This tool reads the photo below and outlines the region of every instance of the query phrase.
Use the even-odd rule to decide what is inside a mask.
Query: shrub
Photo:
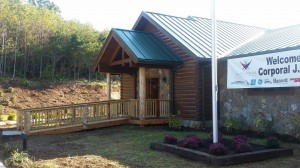
[[[11,121],[15,121],[16,119],[16,114],[13,112],[9,113],[9,114],[7,119]]]
[[[237,146],[239,144],[244,143],[248,143],[249,141],[248,137],[244,135],[236,135],[233,140],[235,145]]]
[[[218,141],[223,141],[223,134],[220,132],[218,132]],[[210,133],[209,141],[211,141],[212,143],[213,139],[213,132]]]
[[[12,152],[15,152],[13,151],[17,150],[17,148],[13,146],[9,145],[5,145],[1,144],[0,147],[0,155],[3,159],[5,156],[5,158],[10,156]]]
[[[169,128],[177,130],[180,130],[182,125],[182,122],[180,118],[178,118],[180,117],[176,115],[172,115],[169,120]]]
[[[2,100],[1,102],[0,100],[0,104],[2,104],[4,106],[11,106],[12,104],[13,103],[7,100]]]
[[[23,152],[18,152],[17,150],[12,152],[10,157],[5,160],[5,164],[9,166],[10,168],[10,166],[15,167],[34,167],[34,162],[30,159],[28,154]]]
[[[3,97],[4,96],[4,92],[0,90],[0,97]]]
[[[197,149],[201,147],[202,145],[203,147],[204,142],[205,141],[195,136],[191,137],[190,137],[184,140],[179,146],[185,148],[193,149]]]
[[[209,150],[210,154],[219,156],[222,155],[226,155],[228,151],[228,148],[223,145],[222,143],[218,142],[217,143],[213,143],[209,146]]]
[[[177,137],[171,135],[168,135],[164,136],[164,143],[171,144],[175,144],[177,141]]]
[[[249,152],[253,151],[253,149],[250,143],[244,142],[242,143],[237,144],[235,151],[238,153],[242,153]]]
[[[261,115],[257,117],[255,123],[256,128],[264,132],[264,133],[267,138],[270,134],[274,133],[274,125],[273,118],[269,119],[269,120],[265,117]]]
[[[10,87],[6,90],[10,93],[13,93],[14,92],[14,88],[13,87]]]
[[[266,140],[266,143],[267,147],[272,149],[279,148],[280,145],[278,139],[276,137],[272,136],[270,137]]]
[[[230,132],[234,129],[239,130],[243,130],[247,129],[246,117],[244,117],[243,115],[235,116],[231,115],[233,114],[229,114],[226,118],[225,123],[224,123],[226,128],[228,132]]]
[[[17,96],[12,96],[10,99],[11,102],[14,103],[15,103],[17,98],[15,97]]]

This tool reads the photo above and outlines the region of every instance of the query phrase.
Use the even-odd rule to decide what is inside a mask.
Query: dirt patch
[[[35,108],[54,106],[61,105],[81,103],[90,102],[100,101],[106,99],[106,94],[104,86],[87,84],[77,83],[70,83],[66,84],[52,85],[45,87],[24,87],[17,84],[8,83],[0,83],[0,114],[7,114],[11,112],[15,112],[20,109]],[[119,86],[112,86],[113,98],[119,98]],[[9,92],[9,87],[13,88],[13,90]]]

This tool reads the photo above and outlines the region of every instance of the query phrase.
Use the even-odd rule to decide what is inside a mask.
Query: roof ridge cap
[[[253,41],[258,38],[263,36],[266,32],[267,31],[263,31],[257,34],[257,35],[247,40],[239,45],[236,46],[230,50],[219,56],[219,58],[225,57],[234,51],[247,44]]]
[[[300,24],[295,24],[297,25],[293,25],[282,27],[277,28],[268,30],[267,32],[271,32],[285,29],[298,26],[300,27]]]
[[[151,13],[149,14],[154,14],[166,16],[177,18],[188,20],[195,21],[195,20],[188,17],[175,16],[173,15],[165,14],[154,12],[144,11],[146,14]]]
[[[227,21],[221,20],[217,20],[217,22],[221,22],[226,23],[238,25],[250,27],[261,29],[267,30],[268,31],[273,29],[271,29],[266,28],[255,26],[249,25],[238,23]],[[198,19],[197,18],[208,20],[212,20],[209,18],[202,17],[196,16],[189,16],[189,17]]]

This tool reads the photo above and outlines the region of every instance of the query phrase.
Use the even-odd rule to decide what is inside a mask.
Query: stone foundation
[[[204,121],[204,124],[203,121],[198,121],[186,120],[182,120],[182,125],[185,127],[198,129],[203,128],[211,128],[212,126],[212,121]]]

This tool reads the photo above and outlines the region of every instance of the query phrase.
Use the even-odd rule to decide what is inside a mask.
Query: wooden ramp
[[[24,132],[28,135],[43,134],[56,134],[74,132],[91,129],[115,126],[125,124],[147,125],[156,124],[167,124],[169,121],[168,117],[169,115],[169,107],[167,101],[163,100],[159,103],[165,108],[157,111],[154,110],[158,109],[153,100],[148,101],[151,106],[146,113],[145,120],[138,120],[138,100],[111,100],[109,101],[105,101],[70,105],[50,107],[45,108],[27,109],[18,111],[17,120],[17,129]]]

